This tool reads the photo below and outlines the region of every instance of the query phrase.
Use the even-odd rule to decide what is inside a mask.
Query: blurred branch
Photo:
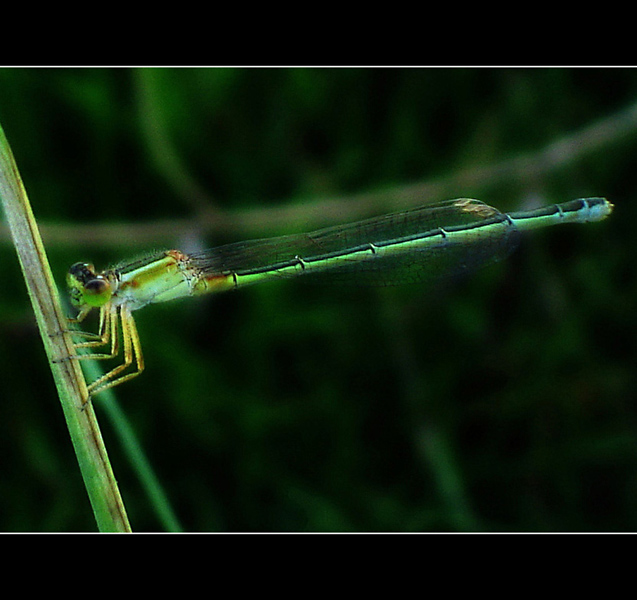
[[[222,232],[240,238],[261,237],[273,232],[279,233],[292,227],[315,228],[333,223],[336,216],[339,222],[359,219],[393,210],[400,210],[455,195],[459,189],[547,175],[577,161],[586,155],[617,143],[637,131],[637,103],[552,142],[538,151],[523,154],[487,165],[461,169],[448,176],[378,191],[327,199],[316,199],[276,206],[256,207],[246,210],[217,210],[204,201],[208,197],[192,179],[184,176],[183,166],[172,150],[166,153],[173,158],[166,159],[162,152],[169,144],[163,131],[158,125],[151,98],[145,96],[139,101],[145,103],[148,121],[144,126],[152,140],[153,152],[169,172],[179,172],[178,176],[167,175],[171,179],[181,179],[189,182],[186,190],[179,190],[180,194],[191,197],[199,214],[189,219],[156,221],[139,224],[43,224],[41,228],[45,241],[51,246],[75,246],[112,248],[117,245],[145,248],[158,245],[165,247],[173,241],[192,236],[193,232],[204,235]],[[10,240],[6,229],[0,231],[0,241],[5,243]]]

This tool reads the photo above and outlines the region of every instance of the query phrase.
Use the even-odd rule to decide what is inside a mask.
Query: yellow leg
[[[88,390],[91,396],[129,380],[139,375],[144,369],[144,362],[139,337],[133,317],[129,309],[125,307],[119,307],[118,312],[113,312],[109,319],[112,323],[111,338],[117,338],[117,323],[118,315],[121,322],[122,336],[124,348],[124,362],[90,384]],[[122,375],[121,373],[131,366],[135,361],[136,371]],[[109,355],[85,355],[89,358],[113,357]],[[114,341],[111,347],[116,346]]]
[[[100,309],[100,320],[99,333],[96,334],[78,331],[73,331],[72,334],[94,339],[90,341],[74,343],[75,348],[94,348],[111,344],[111,348],[109,353],[97,353],[73,356],[72,358],[83,359],[91,358],[96,359],[104,359],[113,358],[117,355],[119,351],[117,329],[117,322],[118,318],[116,310],[109,305]],[[80,315],[78,318],[71,321],[81,322],[84,316]]]

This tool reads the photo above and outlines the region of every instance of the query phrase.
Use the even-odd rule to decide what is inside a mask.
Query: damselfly
[[[229,290],[264,281],[297,276],[319,279],[328,276],[331,281],[344,282],[354,281],[375,285],[389,285],[403,282],[432,280],[474,269],[506,257],[517,245],[520,232],[556,224],[598,221],[612,213],[613,205],[604,198],[581,199],[528,211],[505,214],[478,200],[463,198],[430,205],[355,223],[327,228],[310,233],[247,241],[222,246],[199,253],[187,254],[178,250],[163,251],[98,272],[90,263],[75,263],[66,276],[72,303],[80,311],[73,322],[81,322],[94,308],[99,309],[99,334],[72,332],[88,340],[74,344],[76,348],[110,348],[107,352],[74,356],[70,358],[111,359],[119,354],[119,329],[123,342],[124,361],[88,386],[89,395],[95,394],[122,383],[140,374],[144,368],[141,345],[132,312],[149,304]]]

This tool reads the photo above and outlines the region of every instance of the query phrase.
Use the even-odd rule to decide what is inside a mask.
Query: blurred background
[[[238,240],[300,232],[456,197],[475,197],[508,212],[590,196],[606,196],[616,205],[613,216],[601,223],[550,228],[525,236],[518,251],[505,261],[453,281],[385,288],[314,286],[295,281],[266,284],[221,295],[148,307],[136,314],[147,367],[144,374],[114,391],[184,531],[399,531],[637,531],[636,281],[637,165],[637,70],[620,69],[121,69],[0,69],[0,118],[39,222],[55,276],[62,291],[67,268],[76,261],[93,262],[99,269],[157,248],[201,249]],[[96,529],[14,250],[3,224],[0,251],[0,531],[92,531]],[[163,531],[167,526],[155,512],[98,397],[93,401],[133,531]]]

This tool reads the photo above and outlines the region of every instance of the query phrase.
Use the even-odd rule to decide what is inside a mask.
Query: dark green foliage
[[[40,224],[138,223],[194,217],[197,206],[209,201],[224,209],[251,209],[389,189],[411,183],[445,179],[449,197],[473,196],[504,210],[519,210],[532,199],[548,204],[585,196],[607,196],[616,210],[605,223],[554,228],[525,237],[517,253],[499,265],[433,289],[426,285],[381,289],[342,289],[283,282],[219,296],[147,308],[136,315],[148,371],[116,392],[186,531],[633,531],[637,529],[636,284],[634,265],[637,216],[636,132],[617,136],[617,141],[565,164],[477,183],[453,177],[469,168],[495,164],[521,154],[532,156],[550,144],[637,101],[637,73],[632,70],[514,69],[448,69],[58,70],[4,70],[0,70],[0,117]],[[0,480],[0,531],[91,531],[95,528],[12,247],[6,241],[0,259],[0,440],[3,474]],[[107,423],[101,418],[107,446],[134,531],[161,530]],[[139,253],[139,246],[120,238],[110,247],[47,243],[50,260],[60,286],[71,263],[92,260],[98,268]],[[230,234],[199,240],[203,247],[239,240]],[[147,247],[178,247],[188,241],[172,238]]]

